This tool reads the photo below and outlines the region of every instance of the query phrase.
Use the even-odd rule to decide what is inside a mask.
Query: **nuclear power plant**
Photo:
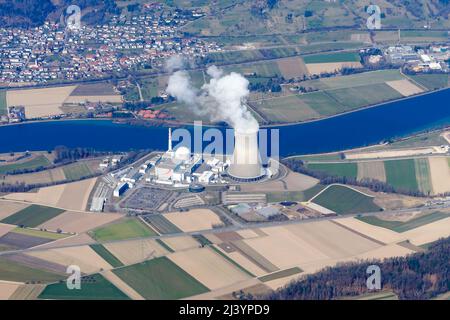
[[[265,175],[265,171],[261,163],[261,158],[258,146],[258,131],[246,130],[247,131],[235,129],[235,136],[234,151],[229,163],[228,174],[233,180],[241,182],[250,182],[262,179]]]

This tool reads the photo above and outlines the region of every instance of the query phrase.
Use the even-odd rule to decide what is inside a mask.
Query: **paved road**
[[[335,219],[340,216],[330,216],[328,217],[324,217],[312,219],[265,222],[255,223],[237,224],[228,227],[201,231],[176,233],[156,236],[135,238],[131,239],[102,242],[102,244],[117,243],[134,240],[156,239],[173,238],[173,237],[188,236],[203,234],[212,234],[226,232],[231,232],[245,229],[269,227],[282,226],[297,224],[311,223],[319,221],[326,221]],[[380,214],[417,212],[419,210],[432,212],[441,209],[446,209],[450,208],[450,201],[444,204],[425,208],[415,208],[375,212],[371,212],[360,214],[353,214],[345,215],[345,217],[368,216],[374,216]],[[38,247],[0,252],[0,256],[15,253],[22,253],[45,250]],[[80,244],[72,245],[64,245],[52,247],[53,248],[67,248],[80,246]]]

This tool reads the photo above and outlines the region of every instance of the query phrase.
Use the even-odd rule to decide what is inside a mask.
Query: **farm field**
[[[373,199],[370,197],[352,189],[341,185],[331,185],[321,193],[312,199],[312,202],[331,210],[339,214],[359,213],[381,211],[381,208],[374,204]]]
[[[72,180],[77,180],[88,176],[92,174],[92,172],[89,167],[89,166],[84,163],[76,163],[76,164],[68,166],[63,167],[64,174],[67,180],[71,181]]]
[[[107,249],[101,244],[94,244],[89,246],[107,262],[112,266],[114,267],[114,268],[123,266],[123,263],[119,260]]]
[[[356,52],[339,52],[337,53],[314,54],[312,55],[303,56],[303,59],[306,64],[327,63],[342,62],[358,62],[360,61],[360,57],[358,53]]]
[[[433,188],[431,179],[430,168],[429,159],[425,158],[420,158],[422,159],[415,159],[415,162],[416,176],[419,190],[425,194],[433,194]]]
[[[342,177],[346,177],[357,178],[358,172],[358,168],[356,163],[311,163],[307,165],[308,169],[316,171],[320,171],[325,172],[331,175]]]
[[[35,184],[39,183],[46,184],[44,183],[64,182],[66,179],[63,169],[60,167],[56,168],[40,171],[29,173],[9,175],[4,177],[4,181],[10,183],[16,183]]]
[[[12,215],[24,209],[30,205],[16,202],[4,201],[0,201],[0,219],[4,219],[11,215]]]
[[[58,233],[39,230],[34,229],[22,228],[17,228],[11,231],[12,233],[24,235],[46,239],[55,240],[62,239],[67,237],[67,235]]]
[[[317,91],[300,94],[287,93],[283,95],[274,97],[266,94],[261,97],[257,96],[251,99],[250,104],[266,117],[268,121],[284,123],[305,121],[333,115],[384,102],[402,98],[406,94],[419,92],[419,88],[408,82],[408,86],[402,87],[405,83],[406,79],[398,70],[382,70],[362,73],[344,76],[340,76],[306,81],[299,83],[302,87]],[[394,84],[400,83],[399,91],[390,86],[389,83]]]
[[[7,113],[7,108],[6,91],[4,90],[0,90],[0,116],[2,115],[6,115]]]
[[[161,234],[180,233],[183,231],[163,216],[161,215],[148,215],[150,216],[145,216],[143,219],[151,225],[155,230]]]
[[[42,228],[48,230],[55,231],[60,230],[63,232],[78,233],[82,233],[93,229],[106,224],[118,220],[124,216],[120,214],[100,214],[84,212],[84,213],[67,211],[49,220],[38,226],[38,228]]]
[[[417,74],[419,75],[414,75],[410,76],[411,79],[430,90],[434,90],[442,88],[448,87],[450,83],[449,81],[450,81],[449,75],[445,74]]]
[[[6,94],[8,106],[14,106],[21,105],[25,106],[25,114],[27,119],[39,118],[59,115],[63,113],[61,109],[62,105],[76,87],[77,86],[64,86],[60,87],[39,89],[13,90],[8,90]]]
[[[357,219],[369,224],[388,229],[396,232],[401,233],[423,226],[436,221],[450,217],[450,215],[446,213],[439,212],[435,212],[430,214],[420,216],[407,221],[384,220],[378,217],[374,216],[357,217]]]
[[[12,193],[4,196],[5,199],[30,202],[42,205],[64,208],[66,210],[84,211],[86,208],[90,193],[94,186],[97,179],[94,178],[66,184],[62,184],[49,187],[41,188],[37,191],[32,193]]]
[[[164,218],[168,220],[173,224],[184,232],[188,232],[204,230],[212,229],[216,226],[223,225],[223,223],[219,217],[212,211],[208,209],[193,209],[187,212],[176,212],[164,214]]]
[[[87,274],[94,273],[104,270],[109,270],[113,267],[108,263],[90,247],[86,244],[81,246],[75,246],[46,249],[27,252],[26,255],[48,261],[65,267],[66,268],[71,265],[75,265],[79,266],[83,273]]]
[[[101,274],[95,274],[93,275],[83,277],[81,281],[82,290],[69,290],[65,282],[51,284],[46,286],[42,293],[37,297],[40,299],[72,300],[129,300],[128,296],[121,291],[107,280]]]
[[[418,185],[416,175],[415,163],[414,159],[408,159],[406,160],[397,160],[385,161],[385,166],[387,182],[389,184],[396,188],[407,190],[418,190]]]
[[[36,227],[45,222],[59,215],[65,211],[63,210],[44,206],[36,205],[32,205],[28,207],[21,210],[6,218],[1,221],[3,223],[10,224],[19,225],[27,227]]]
[[[44,155],[40,155],[31,160],[17,163],[13,164],[1,165],[0,168],[0,174],[6,174],[12,172],[23,170],[33,170],[42,167],[46,167],[50,165],[50,163],[48,159]]]
[[[28,266],[2,258],[0,258],[0,279],[8,281],[23,282],[39,281],[47,283],[57,281],[64,279],[66,275],[46,271],[28,267]]]
[[[450,192],[450,167],[449,165],[450,157],[429,157],[429,167],[431,176],[431,180],[433,188],[434,194],[441,194],[445,193]]]
[[[166,254],[170,252],[163,247],[160,243],[152,239],[143,239],[141,240],[134,240],[115,242],[107,243],[103,246],[109,251],[125,265],[129,265],[138,263],[149,259],[153,257],[158,257]]]
[[[113,103],[122,103],[122,97],[116,92],[111,84],[106,83],[102,82],[103,83],[82,84],[77,86],[71,93],[64,102],[64,104],[78,104],[87,102],[98,103],[96,102]]]
[[[180,267],[191,276],[211,290],[217,289],[250,278],[250,276],[212,249],[208,247],[205,248],[195,249],[173,253],[166,257]]]
[[[135,238],[154,236],[157,235],[155,231],[151,229],[146,225],[142,222],[136,218],[126,218],[126,219],[118,221],[96,229],[90,232],[90,235],[96,240],[100,242],[110,241],[115,240],[121,240]]]
[[[114,273],[146,299],[178,299],[210,291],[203,285],[166,257],[160,257],[141,263],[113,270]]]

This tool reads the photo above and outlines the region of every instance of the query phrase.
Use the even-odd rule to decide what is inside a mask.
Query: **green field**
[[[71,181],[74,180],[78,180],[84,177],[86,177],[92,174],[92,173],[89,167],[84,163],[77,163],[75,164],[69,165],[63,167],[63,171],[65,176],[67,180]]]
[[[434,90],[447,87],[449,86],[449,81],[450,79],[448,74],[417,74],[419,75],[414,75],[410,76],[410,78],[430,90]]]
[[[17,228],[11,231],[13,233],[26,235],[36,237],[47,239],[56,240],[64,238],[68,236],[67,234],[63,234],[52,232],[43,231],[39,230],[23,228]]]
[[[326,187],[319,184],[311,188],[303,191],[288,191],[270,192],[266,193],[267,197],[267,202],[271,203],[287,201],[292,201],[299,202],[306,201],[310,199]]]
[[[315,171],[321,171],[333,176],[346,177],[357,178],[357,173],[358,169],[356,163],[309,163],[307,165],[308,169]]]
[[[181,233],[182,231],[172,223],[163,216],[161,215],[150,215],[152,216],[148,216],[145,218],[147,222],[151,224],[159,233],[164,234],[177,233]]]
[[[15,171],[24,170],[33,170],[42,167],[46,167],[50,165],[49,161],[45,156],[41,155],[31,160],[19,163],[0,166],[0,174],[7,174]]]
[[[306,81],[301,84],[304,88],[308,88],[312,90],[320,90],[302,94],[295,94],[278,97],[268,97],[264,99],[256,100],[250,102],[257,110],[263,114],[268,121],[285,123],[292,122],[297,122],[320,118],[354,110],[360,108],[402,98],[401,94],[386,84],[385,82],[405,79],[398,70],[383,70],[351,75]]]
[[[391,185],[396,188],[406,190],[419,190],[416,175],[415,163],[414,159],[408,159],[404,160],[393,160],[384,162],[386,174],[387,183]]]
[[[203,285],[166,257],[160,257],[141,263],[113,270],[113,272],[146,299],[179,299],[203,293],[210,290]]]
[[[2,115],[6,115],[7,113],[7,105],[6,94],[6,90],[0,90],[0,116]]]
[[[90,235],[96,240],[100,242],[127,239],[144,237],[148,237],[157,235],[157,233],[142,222],[135,218],[128,218],[118,222],[112,223],[102,227],[96,229],[90,232]]]
[[[89,246],[108,263],[115,268],[123,266],[123,263],[116,257],[106,248],[101,244],[94,244]]]
[[[427,158],[423,158],[421,159],[415,159],[415,164],[416,176],[419,189],[419,190],[425,194],[431,194],[433,191],[431,179],[430,168],[429,162]]]
[[[436,221],[450,217],[450,214],[438,212],[435,212],[430,214],[418,217],[405,222],[399,221],[393,221],[383,220],[375,216],[369,216],[357,217],[357,219],[370,224],[392,230],[400,233],[405,232]]]
[[[313,200],[313,202],[333,211],[339,214],[345,214],[382,211],[382,209],[375,204],[372,198],[361,193],[344,186],[338,185],[332,185]]]
[[[38,297],[40,299],[73,300],[129,300],[129,297],[107,280],[101,274],[94,274],[94,275],[83,277],[81,283],[81,289],[79,290],[75,289],[69,290],[65,281],[60,282],[48,285]]]
[[[67,277],[67,275],[63,275],[33,268],[11,261],[5,259],[0,257],[0,279],[5,281],[28,282],[40,282],[47,283],[51,282],[58,281]]]
[[[308,55],[303,57],[305,64],[320,63],[346,62],[358,62],[360,61],[360,57],[358,53],[356,52],[338,52],[336,53],[330,53],[322,54]]]
[[[57,216],[65,211],[65,210],[43,206],[37,205],[31,205],[27,207],[10,216],[7,217],[1,221],[3,223],[16,225],[34,228],[47,221]]]
[[[358,86],[350,88],[346,88],[326,91],[328,95],[337,101],[337,102],[346,107],[345,111],[351,110],[380,103],[385,102],[392,100],[403,98],[403,97],[400,93],[384,83],[380,83],[376,84],[362,86]]]

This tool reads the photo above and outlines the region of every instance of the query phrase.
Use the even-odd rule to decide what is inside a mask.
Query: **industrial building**
[[[118,185],[115,189],[113,193],[114,197],[121,197],[130,187],[128,183],[127,182],[123,182],[119,184]]]

